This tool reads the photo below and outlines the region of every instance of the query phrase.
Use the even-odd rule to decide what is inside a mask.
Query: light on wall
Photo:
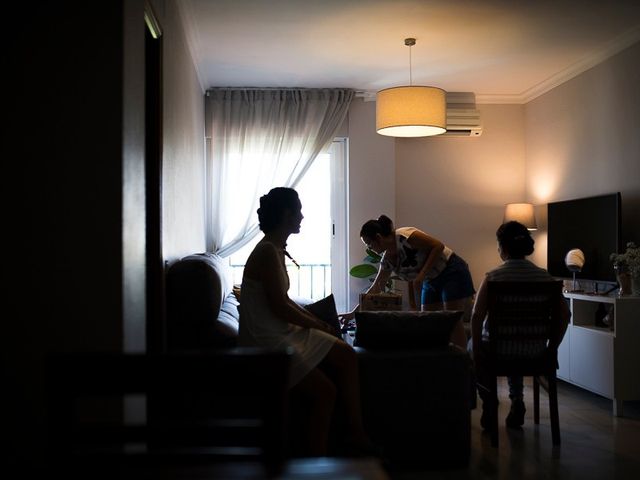
[[[534,205],[530,203],[509,203],[505,207],[503,223],[510,221],[516,221],[524,225],[529,231],[537,230],[537,226],[534,209]]]
[[[415,38],[406,38],[404,42],[409,48],[409,61],[410,85],[389,88],[379,91],[376,96],[376,132],[382,135],[396,137],[420,137],[438,135],[446,132],[446,92],[440,88],[428,86],[412,86],[411,59],[411,48],[416,42]]]

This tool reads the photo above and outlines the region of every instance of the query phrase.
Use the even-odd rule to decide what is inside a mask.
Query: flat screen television
[[[550,274],[559,278],[573,278],[573,273],[568,270],[565,264],[565,257],[568,251],[576,248],[582,250],[586,260],[581,271],[576,273],[576,278],[599,282],[616,283],[616,278],[612,262],[608,259],[611,253],[621,251],[622,244],[621,225],[621,194],[617,192],[612,194],[548,203],[548,229],[547,268]]]

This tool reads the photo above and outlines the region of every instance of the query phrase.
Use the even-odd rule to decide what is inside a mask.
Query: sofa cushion
[[[331,326],[334,329],[336,337],[341,338],[340,331],[340,324],[338,318],[338,314],[333,293],[328,296],[311,304],[304,305],[304,308]]]
[[[463,311],[432,311],[426,312],[404,311],[364,311],[355,313],[356,329],[354,345],[368,349],[387,350],[421,349],[448,345],[453,327],[462,315]]]

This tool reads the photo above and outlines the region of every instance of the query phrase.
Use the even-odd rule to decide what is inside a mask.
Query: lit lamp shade
[[[504,215],[503,223],[510,221],[516,221],[526,226],[528,230],[536,230],[537,227],[534,210],[534,205],[529,203],[512,203],[506,205]]]
[[[416,86],[401,86],[382,90],[377,93],[376,102],[376,132],[382,135],[396,137],[421,137],[443,134],[446,130],[446,92],[438,87]]]
[[[573,272],[580,272],[584,265],[585,261],[585,257],[583,252],[579,249],[572,249],[568,251],[565,257],[565,263],[568,269]]]

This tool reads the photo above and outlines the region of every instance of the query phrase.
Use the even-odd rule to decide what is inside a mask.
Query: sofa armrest
[[[225,260],[214,254],[202,253],[187,256],[174,263],[167,272],[167,343],[170,350],[198,349],[216,347],[231,347],[237,344],[238,324],[239,315],[237,311],[237,303],[233,297],[231,279]]]

